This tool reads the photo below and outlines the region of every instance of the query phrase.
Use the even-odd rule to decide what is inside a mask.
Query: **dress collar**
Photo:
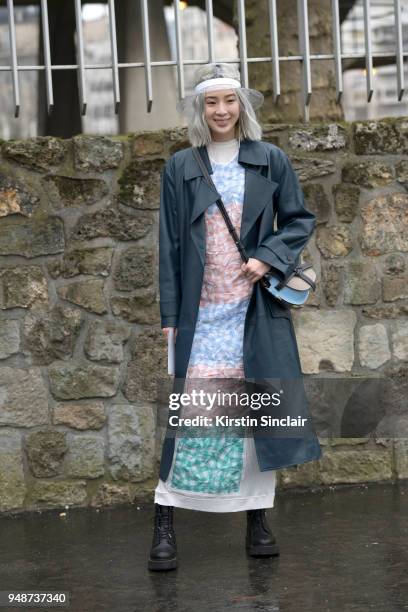
[[[265,147],[260,141],[246,140],[241,141],[239,149],[238,162],[244,164],[266,166],[269,162],[267,152]],[[185,163],[184,177],[187,180],[200,176],[202,176],[202,172],[192,153],[192,148],[190,147],[187,151],[187,157]],[[212,170],[206,146],[201,146],[199,149],[203,156],[205,163],[210,174],[212,173]]]

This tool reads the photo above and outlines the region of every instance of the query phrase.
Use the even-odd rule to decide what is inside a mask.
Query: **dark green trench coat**
[[[190,147],[172,154],[162,170],[159,235],[159,278],[161,327],[177,327],[175,369],[175,381],[185,378],[193,340],[201,292],[205,258],[205,210],[217,200],[217,193],[206,183]],[[262,141],[243,140],[240,145],[238,161],[245,169],[245,188],[240,235],[248,256],[269,263],[279,275],[286,277],[292,272],[301,253],[314,229],[315,216],[306,209],[303,193],[296,174],[286,154],[278,146]],[[245,379],[273,379],[280,378],[301,380],[301,367],[290,309],[282,306],[257,281],[254,285],[245,320],[243,354]],[[260,471],[282,468],[321,458],[321,449],[315,432],[307,437],[274,439],[258,437],[254,439]],[[163,444],[159,478],[166,481],[170,470],[175,446],[174,436],[166,436]],[[297,413],[311,420],[305,396]],[[201,147],[210,174],[212,170],[206,147]],[[277,226],[274,232],[274,218]]]

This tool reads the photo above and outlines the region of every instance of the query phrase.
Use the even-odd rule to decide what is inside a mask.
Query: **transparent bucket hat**
[[[176,107],[177,111],[187,116],[192,115],[197,111],[199,95],[204,92],[220,90],[232,90],[239,89],[245,96],[251,104],[253,109],[256,110],[260,108],[264,101],[264,97],[262,93],[254,89],[242,86],[239,80],[228,77],[214,77],[200,82],[195,87],[192,92],[188,94],[177,102]]]

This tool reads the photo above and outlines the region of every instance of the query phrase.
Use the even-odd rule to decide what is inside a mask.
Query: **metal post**
[[[341,56],[341,45],[340,22],[338,0],[332,0],[332,25],[333,37],[334,57],[334,61],[336,85],[336,102],[340,103],[341,98],[343,91],[342,63]]]
[[[15,117],[19,117],[20,101],[19,80],[18,75],[18,70],[16,46],[16,40],[14,16],[14,9],[13,0],[7,0],[9,30],[10,48],[11,66],[13,89],[14,105],[15,109],[14,114]]]
[[[396,37],[396,51],[397,73],[397,81],[398,97],[398,101],[401,101],[404,93],[404,74],[403,51],[402,22],[401,24],[401,5],[400,0],[394,0],[395,29]]]
[[[247,54],[246,29],[245,20],[245,4],[244,0],[238,0],[238,16],[239,38],[239,46],[240,66],[241,82],[244,87],[248,87],[248,77]]]
[[[302,70],[303,74],[302,85],[303,113],[303,118],[304,122],[309,122],[310,112],[310,106],[309,106],[312,93],[310,57],[309,36],[307,0],[298,0],[298,4],[297,8],[298,12],[298,20],[299,42],[300,50],[302,57]]]
[[[141,0],[142,29],[143,33],[144,62],[146,93],[147,112],[150,113],[152,108],[153,99],[152,82],[151,62],[150,43],[147,0]]]
[[[206,0],[206,8],[207,26],[208,48],[208,52],[209,62],[212,63],[215,61],[214,38],[213,21],[213,4],[212,0]]]
[[[76,33],[77,35],[77,50],[78,72],[78,83],[79,91],[80,109],[81,115],[85,115],[87,103],[86,88],[85,71],[84,67],[85,63],[84,58],[84,47],[82,25],[82,13],[81,0],[75,0]]]
[[[182,49],[182,38],[181,31],[180,14],[179,1],[175,0],[174,3],[175,23],[176,41],[177,70],[178,78],[178,90],[180,99],[183,99],[185,95],[184,80],[183,56]]]
[[[363,0],[364,6],[364,25],[365,47],[366,71],[366,79],[367,101],[370,102],[372,97],[373,91],[373,62],[372,55],[371,32],[371,24],[370,7],[369,0]]]
[[[275,104],[280,96],[280,78],[279,59],[278,36],[277,19],[276,0],[269,0],[268,6],[269,6],[270,33],[271,45],[272,67],[273,100]]]
[[[110,38],[112,63],[112,80],[114,96],[114,109],[116,114],[118,113],[120,101],[120,90],[119,81],[118,60],[117,47],[116,26],[115,9],[114,0],[108,0],[108,4],[109,10],[108,14]]]
[[[41,0],[41,14],[43,38],[43,47],[45,70],[45,78],[47,102],[47,114],[51,113],[54,105],[52,79],[51,60],[49,32],[48,11],[47,0]]]

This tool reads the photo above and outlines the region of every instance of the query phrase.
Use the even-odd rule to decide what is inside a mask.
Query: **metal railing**
[[[10,65],[0,66],[0,71],[11,71],[14,101],[15,117],[19,116],[20,102],[19,71],[45,71],[47,109],[50,114],[54,104],[52,80],[52,70],[76,70],[78,74],[80,110],[82,115],[86,115],[87,103],[86,70],[111,69],[114,106],[116,114],[120,106],[119,69],[128,68],[140,68],[144,70],[147,112],[151,111],[153,102],[152,69],[159,66],[175,66],[177,73],[177,87],[179,99],[185,97],[184,66],[203,64],[217,61],[229,63],[237,63],[236,59],[215,58],[213,0],[206,0],[206,13],[208,56],[204,59],[184,60],[183,55],[183,46],[180,8],[178,0],[174,4],[176,47],[176,60],[152,61],[149,27],[148,0],[139,0],[141,10],[143,45],[143,62],[118,62],[114,0],[107,0],[111,54],[111,63],[85,64],[81,0],[74,0],[77,38],[77,64],[67,65],[53,65],[51,58],[47,0],[40,0],[43,41],[44,65],[18,65],[13,0],[7,0],[10,47]],[[365,59],[367,102],[371,101],[373,90],[373,58],[395,58],[397,78],[397,93],[398,101],[402,100],[405,89],[403,63],[408,54],[403,51],[402,20],[401,0],[393,0],[395,31],[395,53],[374,53],[372,49],[370,0],[363,0],[365,53],[342,53],[340,29],[339,0],[331,0],[333,48],[331,53],[323,54],[310,53],[307,0],[297,0],[299,55],[279,56],[278,26],[276,0],[268,0],[270,40],[270,55],[263,57],[248,57],[246,39],[245,0],[236,0],[238,12],[239,63],[242,85],[248,86],[248,64],[261,62],[270,64],[273,100],[277,101],[281,93],[280,76],[280,65],[284,62],[299,62],[302,67],[302,97],[304,122],[309,120],[309,110],[312,94],[311,63],[320,60],[333,60],[336,85],[336,101],[340,102],[343,90],[342,67],[343,60]]]

